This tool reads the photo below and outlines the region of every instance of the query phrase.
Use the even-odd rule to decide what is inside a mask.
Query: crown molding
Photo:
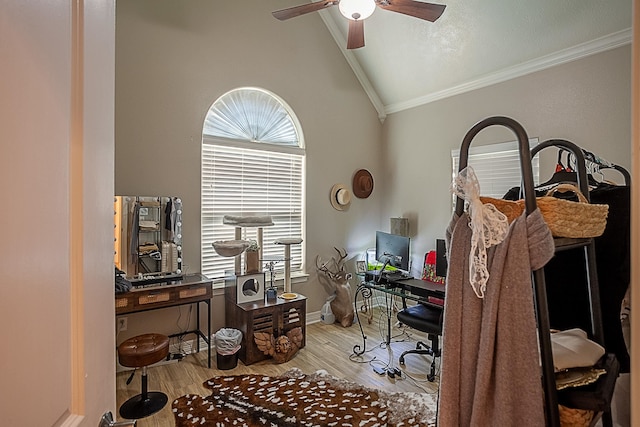
[[[365,91],[377,113],[380,121],[384,122],[387,114],[384,106],[381,100],[355,56],[350,50],[346,49],[347,42],[327,10],[320,10],[319,13],[321,18],[350,66],[356,77]]]
[[[494,72],[449,88],[405,101],[384,105],[360,64],[353,53],[346,48],[347,41],[338,28],[334,20],[326,9],[318,11],[326,26],[370,100],[376,111],[381,122],[386,119],[387,115],[420,106],[506,81],[560,65],[623,46],[632,43],[632,29],[628,28],[581,44],[510,67]]]
[[[406,101],[393,104],[386,105],[384,110],[387,115],[423,105],[439,100],[496,84],[539,71],[623,46],[632,43],[632,30],[629,28],[603,37],[532,60],[482,76],[459,85]]]

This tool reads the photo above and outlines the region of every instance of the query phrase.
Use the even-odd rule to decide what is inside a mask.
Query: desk
[[[403,278],[395,280],[389,280],[383,275],[381,279],[377,275],[371,275],[367,274],[356,290],[354,301],[357,308],[358,293],[364,298],[369,298],[374,290],[379,291],[391,296],[395,296],[416,301],[420,303],[440,308],[443,308],[441,301],[445,299],[445,286],[443,285],[419,279],[409,278]],[[359,317],[359,310],[356,310],[356,315],[363,339],[363,345],[356,344],[352,351],[357,355],[363,354],[366,350],[366,338]],[[389,344],[391,333],[391,316],[389,312],[387,317],[388,327],[387,345]],[[374,278],[376,280],[366,280]]]
[[[180,280],[176,280],[165,283],[143,288],[135,288],[128,292],[115,295],[115,310],[116,316],[190,304],[196,304],[196,329],[169,336],[174,337],[189,334],[194,334],[205,341],[208,347],[208,367],[211,368],[211,313],[212,281],[200,274],[190,274],[185,276]],[[201,331],[200,320],[200,303],[206,304],[207,312],[207,335]],[[200,352],[200,340],[196,338],[196,350]]]
[[[442,307],[442,303],[445,297],[445,286],[441,284],[436,283],[419,279],[404,279],[392,282],[392,285],[399,289],[399,295],[408,299],[414,300],[424,304],[438,307]],[[395,290],[391,289],[386,292],[392,292]]]

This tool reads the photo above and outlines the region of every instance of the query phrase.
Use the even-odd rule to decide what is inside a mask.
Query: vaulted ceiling
[[[368,94],[381,119],[392,113],[516,77],[630,43],[632,0],[441,0],[436,2],[447,5],[443,15],[434,23],[377,8],[371,17],[367,18],[364,25],[365,45],[362,49],[346,50],[347,20],[339,12],[336,6],[318,12]],[[305,2],[292,0],[289,7]]]

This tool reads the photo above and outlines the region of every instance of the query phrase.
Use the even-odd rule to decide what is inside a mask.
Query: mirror
[[[133,281],[140,280],[148,281],[156,279],[160,280],[182,276],[182,203],[180,198],[160,196],[116,196],[114,200],[115,232],[114,240],[115,244],[115,266],[126,273],[126,277]]]

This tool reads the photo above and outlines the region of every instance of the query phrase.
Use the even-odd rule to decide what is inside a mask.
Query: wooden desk
[[[200,274],[189,274],[178,280],[142,288],[134,288],[129,292],[115,295],[115,308],[116,316],[190,304],[196,304],[196,329],[169,336],[171,337],[180,336],[186,334],[193,334],[197,335],[196,344],[196,351],[200,351],[200,337],[207,343],[208,351],[208,367],[211,368],[211,313],[212,281]],[[207,314],[207,335],[202,332],[200,324],[200,303],[206,304]]]

